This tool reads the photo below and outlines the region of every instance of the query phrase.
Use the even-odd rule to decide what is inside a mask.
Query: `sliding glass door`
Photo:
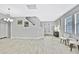
[[[67,18],[66,16],[65,23],[66,23],[65,26],[65,32],[68,33],[72,33],[72,16],[68,16]]]
[[[76,17],[76,34],[79,34],[79,14],[77,14]]]

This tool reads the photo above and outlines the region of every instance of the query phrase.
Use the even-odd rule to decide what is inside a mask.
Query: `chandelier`
[[[8,8],[9,13],[9,17],[7,18],[2,19],[6,22],[13,22],[13,19],[9,18],[11,17],[10,14],[10,10],[12,9]]]

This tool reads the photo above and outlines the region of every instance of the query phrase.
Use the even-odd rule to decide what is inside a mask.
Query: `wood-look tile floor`
[[[71,52],[69,47],[64,45],[63,43],[60,43],[60,39],[58,38],[53,37],[49,36],[47,36],[43,39],[34,39],[36,40],[32,39],[25,39],[27,40],[23,39],[6,39],[0,40],[0,54],[75,54],[73,53],[78,54],[79,52],[76,50],[78,49],[73,49],[73,51]]]

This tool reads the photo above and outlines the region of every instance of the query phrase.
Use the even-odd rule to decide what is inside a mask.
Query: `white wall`
[[[11,33],[12,38],[17,38],[22,39],[20,38],[25,39],[39,39],[44,37],[44,33],[42,28],[39,26],[33,26],[28,20],[29,24],[29,27],[24,27],[24,22],[24,21],[28,21],[22,17],[17,17],[15,18],[14,19],[14,20],[12,24],[12,35]],[[19,25],[17,24],[17,20],[22,20],[23,22],[23,24],[21,25]],[[40,20],[36,20],[34,21],[38,21]]]

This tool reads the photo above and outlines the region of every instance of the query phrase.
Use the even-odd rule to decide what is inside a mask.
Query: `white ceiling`
[[[37,9],[28,9],[26,5],[27,4],[0,4],[0,12],[5,14],[9,13],[8,8],[12,9],[10,11],[11,16],[16,17],[22,17],[31,16],[35,16],[40,17],[38,18],[42,21],[54,21],[55,20],[65,13],[69,10],[73,8],[73,7],[77,5],[75,4],[39,4],[35,5],[37,6]]]

